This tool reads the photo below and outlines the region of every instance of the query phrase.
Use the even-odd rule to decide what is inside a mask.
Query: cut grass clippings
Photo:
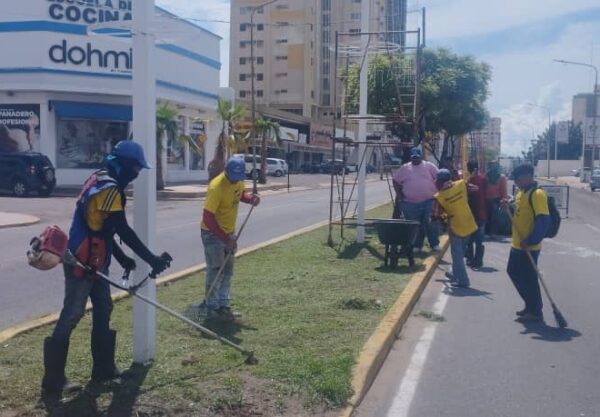
[[[244,314],[240,324],[204,323],[222,335],[254,352],[259,361],[255,367],[243,364],[243,357],[236,351],[204,336],[186,324],[161,312],[157,312],[157,340],[155,361],[148,367],[131,367],[129,378],[120,385],[106,385],[65,399],[50,412],[39,405],[43,339],[51,333],[52,327],[44,327],[7,341],[0,350],[0,415],[21,416],[113,416],[205,416],[288,415],[330,415],[327,411],[341,407],[352,394],[351,371],[362,346],[408,282],[411,272],[405,261],[394,271],[383,267],[382,249],[374,230],[367,230],[366,244],[353,243],[354,231],[346,228],[347,240],[332,248],[326,245],[327,226],[236,259],[232,295],[234,308]],[[74,381],[85,384],[89,381],[91,362],[89,343],[90,318],[88,313],[73,333],[66,374]],[[158,301],[182,312],[203,299],[204,272],[158,289]],[[111,326],[118,330],[117,361],[122,370],[128,368],[132,360],[132,299],[115,303]],[[372,217],[387,217],[392,207],[386,206],[368,213]]]

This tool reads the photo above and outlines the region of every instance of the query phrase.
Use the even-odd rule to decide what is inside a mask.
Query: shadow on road
[[[446,294],[450,296],[457,297],[483,297],[490,300],[494,300],[490,296],[494,293],[479,290],[471,287],[467,288],[463,288],[457,287],[457,288],[449,286],[450,280],[438,280],[444,282],[445,286],[442,291]]]
[[[537,340],[552,342],[567,342],[582,335],[580,332],[574,329],[553,327],[541,322],[536,323],[532,322],[533,323],[523,323],[524,329],[520,334],[527,335],[532,335],[531,338]]]

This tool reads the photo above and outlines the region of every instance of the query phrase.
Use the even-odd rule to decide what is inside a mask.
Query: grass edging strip
[[[363,347],[353,371],[352,384],[354,394],[348,401],[348,405],[339,413],[339,417],[350,417],[364,398],[393,345],[399,332],[410,315],[414,307],[430,280],[436,268],[449,246],[449,239],[441,236],[440,252],[424,261],[425,270],[414,275],[397,300],[387,313]]]
[[[9,340],[15,337],[41,327],[55,323],[59,319],[60,312],[57,312],[16,324],[0,331],[0,344],[4,343]],[[247,255],[258,250],[315,230],[329,223],[328,219],[278,237],[269,240],[238,251],[235,256],[237,258]],[[194,274],[202,271],[206,268],[206,264],[202,263],[163,277],[156,280],[157,286],[165,285],[171,283],[190,277]],[[114,302],[131,296],[126,292],[117,292],[112,295],[112,299]],[[385,205],[389,203],[383,203],[370,206],[365,209],[368,211]],[[86,306],[86,312],[90,311],[92,306],[89,301]]]

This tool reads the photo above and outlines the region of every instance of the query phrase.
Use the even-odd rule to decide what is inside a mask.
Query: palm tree
[[[267,156],[267,141],[274,142],[278,145],[281,145],[280,127],[279,123],[269,119],[264,119],[263,117],[259,117],[256,122],[256,130],[257,134],[260,134],[261,142],[261,153],[260,151],[261,163],[259,181],[262,185],[266,183],[267,164],[266,160]]]
[[[157,108],[156,115],[156,151],[157,159],[156,163],[157,179],[156,183],[157,185],[157,190],[163,190],[165,186],[164,175],[164,168],[162,165],[162,154],[164,150],[163,143],[163,139],[165,135],[168,137],[175,137],[177,134],[177,119],[178,113],[177,109],[164,104]]]
[[[219,98],[218,102],[217,111],[219,117],[222,121],[222,129],[218,139],[214,157],[208,167],[209,181],[218,175],[224,170],[227,157],[230,155],[231,144],[236,142],[235,126],[237,122],[243,118],[246,113],[246,107],[242,104],[232,104],[232,102]]]

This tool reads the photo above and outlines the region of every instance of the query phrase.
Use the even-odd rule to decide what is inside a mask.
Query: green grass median
[[[234,308],[244,315],[237,324],[207,323],[211,329],[255,352],[259,365],[246,365],[238,352],[204,336],[186,324],[161,312],[157,313],[157,350],[155,360],[149,367],[131,367],[128,378],[122,383],[93,387],[65,398],[49,412],[39,403],[43,338],[50,334],[52,327],[43,327],[5,342],[0,349],[0,416],[160,416],[329,415],[351,396],[351,370],[361,348],[381,319],[403,290],[413,271],[409,270],[404,259],[395,271],[383,267],[383,249],[374,230],[367,230],[367,242],[361,245],[353,243],[355,231],[348,227],[345,242],[338,238],[334,249],[326,245],[327,226],[236,259],[232,296]],[[87,314],[72,336],[67,368],[68,378],[86,385],[90,376],[91,358],[89,344],[90,318]],[[158,288],[158,301],[182,313],[203,298],[204,273]],[[121,369],[128,369],[132,360],[132,300],[127,298],[115,304],[111,326],[118,331],[117,362]],[[388,206],[368,212],[368,217],[388,217],[392,209]],[[198,252],[203,249],[198,238]]]

